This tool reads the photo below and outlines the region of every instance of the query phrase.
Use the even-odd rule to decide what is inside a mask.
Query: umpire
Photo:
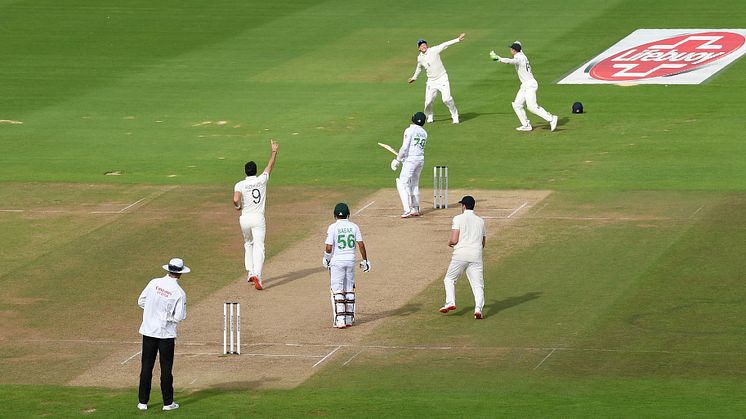
[[[186,318],[186,294],[177,282],[182,274],[190,272],[190,268],[184,265],[183,259],[173,258],[162,268],[169,272],[165,277],[152,279],[141,293],[138,299],[138,304],[143,310],[143,321],[139,331],[143,336],[138,410],[147,410],[151,390],[152,372],[158,353],[159,355],[161,373],[160,382],[163,399],[163,410],[174,410],[180,406],[173,401],[173,378],[172,371],[174,356],[177,323]]]

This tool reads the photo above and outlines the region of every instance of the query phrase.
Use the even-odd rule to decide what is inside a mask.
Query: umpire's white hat
[[[188,273],[192,270],[186,266],[181,258],[172,258],[167,265],[163,265],[163,269],[169,272],[182,274],[184,273]]]

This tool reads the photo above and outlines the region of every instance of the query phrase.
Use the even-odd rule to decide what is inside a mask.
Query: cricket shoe
[[[138,403],[137,407],[139,410],[144,411],[148,409],[148,404]]]
[[[558,116],[554,115],[551,120],[550,123],[550,129],[552,132],[555,131],[556,128],[558,123]]]
[[[454,305],[446,305],[437,310],[441,313],[448,313],[448,312],[456,309],[457,307]]]
[[[532,127],[530,124],[526,124],[516,128],[517,131],[532,131]]]
[[[262,286],[262,280],[258,278],[260,277],[257,275],[251,275],[249,278],[249,282],[253,282],[254,284],[254,288],[258,289],[260,291],[264,289]]]
[[[401,214],[400,218],[405,219],[403,218],[408,218],[416,216],[414,215],[413,215],[411,210],[406,212],[402,214]]]
[[[459,124],[460,122],[458,117],[453,117],[452,119],[452,123],[455,124]]]
[[[433,117],[432,115],[431,115],[427,117],[426,122],[429,123],[433,123],[434,118]]]
[[[474,318],[478,320],[481,319],[483,319],[483,315],[482,315],[481,311],[475,311],[474,314]]]
[[[179,408],[179,404],[172,402],[171,404],[162,406],[164,407],[161,409],[165,411],[175,410]]]

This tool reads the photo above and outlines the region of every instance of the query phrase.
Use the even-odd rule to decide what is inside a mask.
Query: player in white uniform
[[[462,206],[462,214],[453,218],[452,230],[449,245],[454,248],[453,254],[444,281],[446,299],[445,304],[439,311],[444,314],[456,309],[455,292],[455,283],[465,271],[473,292],[475,302],[474,319],[483,319],[484,295],[483,264],[482,254],[486,241],[486,231],[484,219],[474,214],[475,199],[470,196],[464,196],[459,202]]]
[[[399,164],[403,162],[400,174],[396,181],[397,188],[403,207],[404,211],[400,218],[407,218],[420,215],[419,194],[419,182],[420,176],[424,163],[424,152],[427,140],[427,133],[423,128],[425,121],[425,113],[418,112],[412,116],[412,123],[404,132],[402,145],[396,158],[391,161],[391,169],[395,171]]]
[[[440,57],[440,53],[450,46],[464,40],[466,34],[462,33],[457,38],[429,48],[427,42],[423,39],[418,40],[417,46],[420,53],[417,59],[417,66],[413,75],[407,82],[411,84],[416,80],[422,69],[425,69],[427,76],[424,113],[427,115],[427,122],[433,122],[433,113],[432,109],[433,103],[439,91],[443,102],[449,109],[453,124],[459,124],[459,114],[451,94],[448,76]]]
[[[245,266],[248,276],[248,281],[253,283],[256,290],[263,290],[262,271],[265,255],[264,241],[266,232],[265,212],[266,196],[266,188],[269,177],[275,163],[277,151],[279,146],[275,141],[271,139],[271,156],[266,167],[261,175],[256,176],[257,168],[255,161],[248,161],[245,166],[246,178],[234,185],[233,207],[242,212],[239,221],[244,238],[245,256]]]
[[[532,73],[530,64],[527,57],[522,51],[522,46],[520,42],[516,40],[510,47],[513,58],[504,58],[499,56],[493,51],[490,52],[490,57],[495,61],[508,64],[514,64],[521,84],[521,86],[512,105],[514,110],[522,126],[515,128],[519,131],[531,131],[532,127],[525,111],[524,106],[530,111],[550,123],[550,127],[551,131],[555,131],[559,117],[551,114],[537,104],[536,93],[538,89],[538,84]]]
[[[328,227],[325,243],[325,250],[321,265],[330,270],[331,301],[333,312],[333,327],[338,328],[345,328],[354,325],[355,307],[355,263],[356,257],[355,250],[358,246],[363,259],[359,265],[364,272],[370,271],[371,267],[360,230],[356,224],[349,221],[350,208],[344,203],[338,203],[334,209],[335,222]]]

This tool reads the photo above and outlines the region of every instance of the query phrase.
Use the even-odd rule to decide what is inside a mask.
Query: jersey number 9
[[[253,199],[253,203],[256,204],[260,203],[261,201],[261,191],[258,189],[252,189],[251,191],[251,195]]]

